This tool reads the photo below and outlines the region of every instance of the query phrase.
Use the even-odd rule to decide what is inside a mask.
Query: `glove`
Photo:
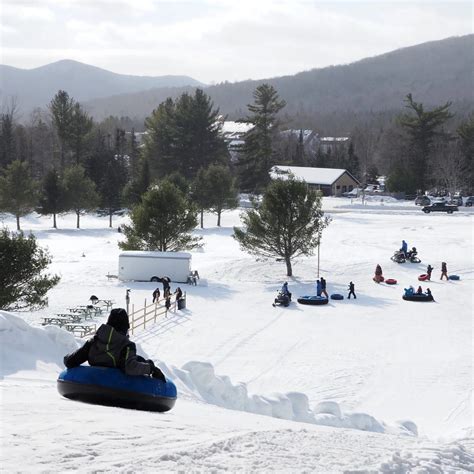
[[[160,380],[164,382],[166,382],[166,379],[163,373],[159,368],[155,367],[154,367],[151,376],[152,374],[152,377]]]

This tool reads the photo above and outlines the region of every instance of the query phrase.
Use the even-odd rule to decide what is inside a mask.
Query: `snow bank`
[[[205,401],[225,408],[244,411],[289,420],[341,428],[348,428],[379,433],[402,434],[416,437],[418,432],[416,424],[412,421],[406,420],[398,422],[396,426],[389,426],[366,413],[344,413],[338,403],[334,401],[323,401],[319,403],[311,410],[308,398],[305,394],[297,392],[289,392],[285,394],[277,393],[269,395],[249,395],[245,383],[233,385],[228,376],[217,376],[211,363],[192,361],[183,365],[182,369],[174,369],[174,375],[179,378],[187,388],[194,392]]]
[[[20,318],[0,310],[0,377],[23,370],[37,370],[40,366],[39,362],[61,366],[64,355],[76,349],[77,343],[73,335],[55,326],[48,326],[44,328],[34,328]]]
[[[298,392],[276,393],[269,395],[249,395],[245,384],[241,383],[234,385],[228,376],[216,376],[213,364],[191,360],[178,369],[157,361],[167,377],[177,382],[178,389],[184,390],[205,402],[229,409],[243,411],[282,419],[308,423],[383,433],[387,432],[417,435],[417,426],[411,421],[405,420],[396,427],[387,427],[384,423],[365,413],[343,413],[338,403],[331,401],[320,402],[311,411],[307,395]],[[1,364],[0,377],[23,370],[40,370],[43,366],[39,362],[53,365],[51,372],[62,371],[64,355],[77,349],[80,342],[70,333],[53,325],[40,328],[32,327],[22,319],[4,311],[0,311],[0,330]]]

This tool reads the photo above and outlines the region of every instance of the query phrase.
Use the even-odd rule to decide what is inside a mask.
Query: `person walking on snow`
[[[408,244],[407,243],[405,240],[402,240],[402,245],[400,250],[402,251],[405,257],[407,257]]]
[[[321,282],[321,294],[325,294],[323,295],[327,298],[329,298],[328,294],[326,290],[326,281],[322,276],[320,280]]]
[[[166,382],[166,378],[160,369],[150,359],[146,360],[136,353],[136,344],[129,340],[128,331],[130,326],[128,315],[125,309],[121,308],[116,308],[111,310],[106,324],[102,324],[92,338],[85,342],[82,347],[64,357],[64,364],[68,369],[80,366],[84,362],[88,361],[89,365],[122,369],[125,374],[134,376],[145,375],[151,376]]]
[[[166,276],[159,279],[159,280],[163,285],[163,296],[166,298],[169,294],[170,296],[170,285],[171,279],[168,277]]]
[[[158,302],[160,297],[160,292],[159,288],[156,288],[153,292],[153,303]]]
[[[316,292],[318,297],[322,296],[321,295],[322,289],[321,281],[318,279],[316,283]]]
[[[433,268],[430,264],[427,267],[426,273],[427,275],[427,280],[431,280],[431,276]]]
[[[441,267],[441,275],[440,280],[442,280],[444,275],[446,278],[446,280],[449,280],[447,273],[447,264],[446,262],[442,262]]]
[[[348,298],[349,300],[352,294],[355,300],[356,299],[355,288],[355,286],[353,282],[351,281],[349,284],[349,291]]]

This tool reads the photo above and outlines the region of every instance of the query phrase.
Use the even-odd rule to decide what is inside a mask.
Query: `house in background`
[[[231,158],[231,160],[234,164],[238,159],[239,150],[244,143],[243,136],[254,126],[250,124],[231,121],[224,121],[223,117],[219,116],[218,120],[220,120],[222,124],[221,132],[227,145]]]
[[[281,136],[285,137],[296,145],[301,139],[303,144],[304,150],[307,154],[312,154],[316,153],[319,147],[320,140],[318,135],[315,131],[308,129],[288,129],[281,132]]]
[[[330,152],[334,154],[336,152],[342,150],[347,150],[349,146],[350,142],[350,137],[319,137],[319,148],[322,152],[326,153]]]
[[[341,196],[343,193],[351,191],[355,188],[360,186],[360,182],[350,173],[344,169],[325,168],[303,167],[275,165],[270,169],[270,177],[273,179],[288,179],[289,175],[293,175],[295,179],[304,181],[310,186],[316,189],[321,190],[324,196]]]

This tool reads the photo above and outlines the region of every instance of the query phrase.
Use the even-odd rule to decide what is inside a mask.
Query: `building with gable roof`
[[[270,177],[273,179],[287,179],[292,174],[296,180],[305,181],[309,186],[322,191],[323,195],[328,196],[341,196],[343,193],[351,191],[356,187],[360,187],[360,182],[350,173],[344,169],[305,167],[276,165],[270,169]]]

